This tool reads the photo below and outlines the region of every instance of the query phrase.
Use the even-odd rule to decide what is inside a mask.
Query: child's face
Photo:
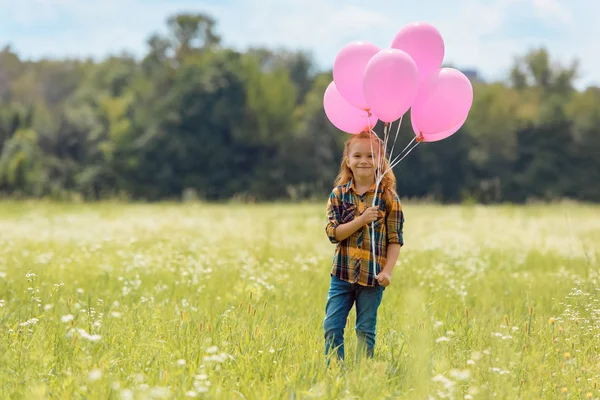
[[[377,164],[378,154],[377,142],[371,143],[369,139],[362,139],[356,141],[350,145],[348,155],[347,165],[352,171],[354,176],[359,179],[374,178],[375,176],[375,165]]]

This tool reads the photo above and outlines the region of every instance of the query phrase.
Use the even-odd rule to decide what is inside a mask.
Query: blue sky
[[[152,32],[165,30],[167,17],[180,11],[207,12],[217,20],[217,32],[222,36],[225,45],[240,49],[255,45],[264,45],[274,48],[301,49],[309,51],[321,68],[330,67],[337,52],[346,43],[353,40],[369,40],[382,47],[389,46],[396,32],[405,24],[417,21],[426,21],[436,26],[441,32],[446,44],[445,62],[464,68],[476,68],[487,79],[504,79],[515,57],[534,47],[546,46],[555,61],[568,65],[577,58],[580,63],[580,77],[576,85],[581,88],[591,84],[600,85],[600,25],[597,21],[600,14],[600,2],[589,0],[393,0],[173,0],[169,1],[149,0],[0,0],[0,46],[10,44],[22,56],[28,58],[75,56],[92,56],[99,58],[126,50],[140,56],[146,51],[146,40]]]

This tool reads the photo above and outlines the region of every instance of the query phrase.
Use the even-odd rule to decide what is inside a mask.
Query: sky
[[[97,59],[127,51],[141,57],[147,50],[146,42],[151,33],[165,33],[167,17],[180,12],[205,12],[217,21],[216,30],[226,46],[241,50],[251,46],[265,46],[275,49],[302,50],[310,53],[320,69],[330,68],[337,53],[346,44],[355,40],[371,41],[382,48],[389,47],[396,33],[408,23],[423,21],[434,25],[441,33],[445,43],[445,62],[459,68],[475,69],[487,80],[505,79],[516,56],[523,56],[528,50],[542,46],[547,48],[554,62],[569,66],[576,59],[579,63],[580,75],[576,83],[579,88],[600,84],[600,25],[597,21],[600,14],[600,2],[589,0],[360,0],[79,0],[0,0],[0,46],[9,45],[22,57],[28,59],[74,57],[93,57]]]

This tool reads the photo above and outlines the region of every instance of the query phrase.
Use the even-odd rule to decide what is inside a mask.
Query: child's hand
[[[391,276],[389,273],[381,271],[375,278],[379,281],[378,282],[381,286],[386,287],[391,283]]]
[[[379,208],[377,207],[370,207],[366,209],[365,210],[361,216],[362,220],[365,224],[368,224],[378,219],[379,215]]]

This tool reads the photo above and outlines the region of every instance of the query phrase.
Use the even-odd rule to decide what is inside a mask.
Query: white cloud
[[[539,16],[543,18],[548,18],[558,20],[567,23],[573,22],[573,18],[571,13],[568,9],[561,6],[558,0],[531,0]]]

